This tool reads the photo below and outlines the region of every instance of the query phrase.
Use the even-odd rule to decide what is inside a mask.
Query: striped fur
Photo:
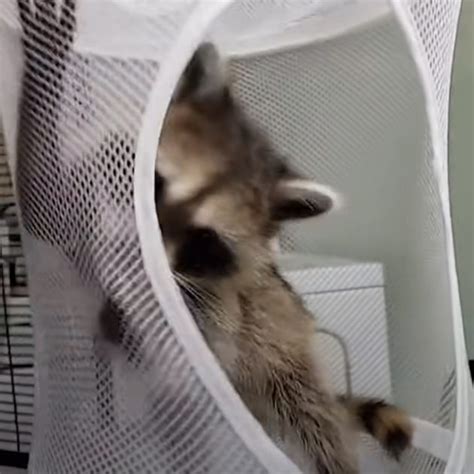
[[[350,417],[359,430],[367,432],[377,440],[390,456],[397,460],[399,460],[402,453],[410,446],[413,435],[413,426],[407,414],[399,408],[384,401],[379,399],[354,398],[340,397],[339,400],[347,409]]]

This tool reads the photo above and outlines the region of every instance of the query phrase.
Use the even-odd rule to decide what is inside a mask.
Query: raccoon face
[[[298,176],[275,150],[269,141],[244,112],[233,95],[222,64],[215,48],[210,44],[203,44],[196,52],[182,75],[163,125],[156,162],[156,205],[164,240],[171,266],[177,273],[199,279],[226,278],[249,272],[255,274],[261,267],[272,263],[270,241],[277,233],[282,221],[313,217],[329,211],[335,204],[336,194],[329,188]]]

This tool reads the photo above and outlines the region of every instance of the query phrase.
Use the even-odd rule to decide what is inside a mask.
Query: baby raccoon
[[[313,217],[328,212],[335,204],[336,194],[326,187],[300,177],[273,148],[271,144],[242,110],[232,93],[216,49],[210,44],[204,44],[198,49],[185,70],[166,116],[160,140],[156,165],[156,205],[169,262],[186,301],[209,346],[247,406],[271,436],[282,436],[287,452],[305,469],[322,474],[357,473],[354,433],[359,428],[371,434],[396,458],[410,445],[413,430],[410,420],[401,410],[380,400],[343,398],[334,395],[326,382],[324,372],[314,350],[314,321],[300,299],[280,274],[270,246],[283,221]]]

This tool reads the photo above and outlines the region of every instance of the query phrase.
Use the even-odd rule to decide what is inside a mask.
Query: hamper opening
[[[366,343],[386,344],[389,363],[384,370],[390,379],[389,397],[406,408],[416,417],[433,422],[433,439],[448,439],[435,433],[453,427],[455,390],[453,346],[443,344],[451,330],[449,293],[440,198],[432,166],[432,146],[430,142],[423,91],[410,51],[396,18],[385,11],[376,21],[322,42],[315,36],[291,45],[284,43],[270,51],[252,39],[231,58],[234,87],[249,114],[269,133],[273,141],[285,155],[295,158],[294,164],[304,173],[331,185],[345,195],[345,207],[339,212],[328,216],[324,223],[317,220],[288,225],[280,238],[283,254],[330,255],[368,262],[379,262],[383,265],[387,320],[386,339],[366,339]],[[419,444],[434,455],[433,459],[421,452],[412,454],[404,468],[416,469],[417,464],[434,464],[442,470],[446,452],[437,462],[440,450],[431,448],[428,434]],[[209,37],[217,38],[226,24],[224,14],[222,22],[209,32]],[[228,36],[223,43],[225,49],[232,52],[232,44]],[[367,386],[364,394],[370,394],[371,387]]]

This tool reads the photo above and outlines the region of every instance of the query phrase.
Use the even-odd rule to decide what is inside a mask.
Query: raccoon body
[[[211,349],[245,403],[271,436],[282,439],[288,453],[305,471],[329,474],[357,472],[354,434],[357,429],[369,432],[396,458],[410,445],[413,428],[408,417],[399,409],[378,400],[347,399],[333,395],[314,349],[314,321],[299,298],[277,270],[271,244],[283,221],[313,217],[327,212],[337,204],[337,195],[331,189],[299,176],[244,113],[233,95],[222,64],[214,47],[205,43],[197,51],[188,65],[178,85],[163,126],[156,162],[156,206],[169,261],[186,302]]]

